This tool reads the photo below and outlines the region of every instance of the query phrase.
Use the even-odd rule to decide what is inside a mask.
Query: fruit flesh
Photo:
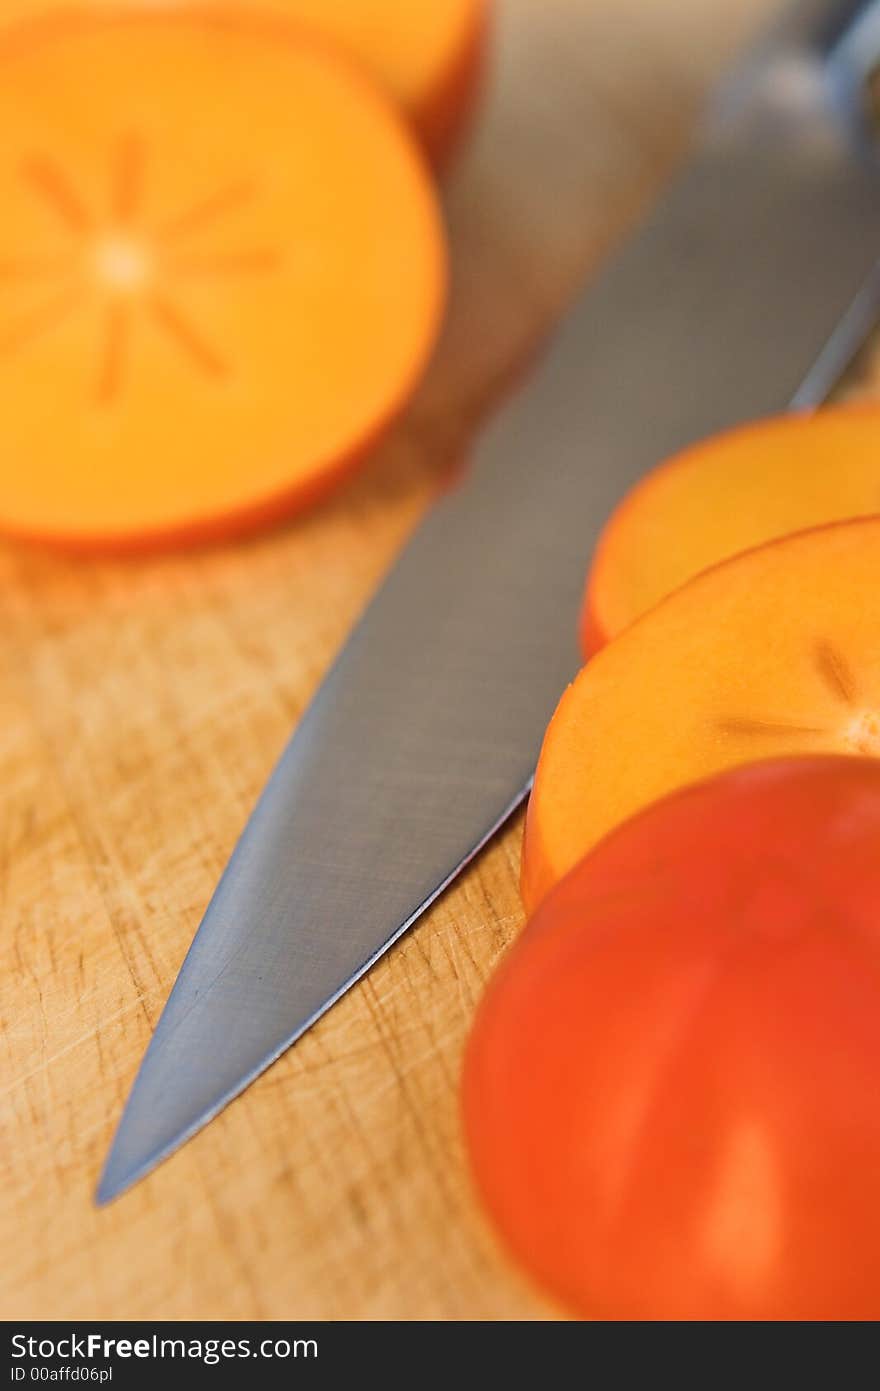
[[[698,443],[656,468],[626,496],[603,530],[588,580],[581,620],[581,646],[588,657],[664,597],[704,569],[745,550],[793,532],[852,517],[880,513],[880,408],[868,404],[828,407],[816,413],[787,415],[755,422]]]
[[[396,0],[273,0],[279,9],[326,31],[361,59],[411,115],[431,151],[438,159],[448,154],[474,94],[478,79],[487,8],[485,0],[427,0],[403,4]]]
[[[223,22],[171,13],[49,27],[0,59],[0,164],[10,172],[0,188],[0,445],[7,465],[0,479],[0,525],[10,531],[75,546],[122,547],[225,534],[310,501],[357,459],[411,393],[435,339],[445,294],[445,248],[435,193],[407,131],[370,84],[312,40],[278,41],[242,16]]]
[[[408,113],[432,156],[440,160],[448,155],[464,124],[478,85],[487,20],[488,0],[308,0],[261,0],[260,12],[312,26],[338,44],[367,69]],[[41,18],[48,14],[103,14],[116,10],[148,12],[219,9],[255,10],[252,0],[53,0],[5,0],[1,23]]]
[[[731,766],[790,753],[880,754],[880,519],[864,519],[820,528],[769,544],[709,570],[661,602],[594,657],[564,694],[545,736],[527,816],[523,855],[523,896],[532,911],[551,887],[612,827],[667,792]]]
[[[880,1312],[880,1116],[876,1086],[880,1045],[880,763],[866,759],[820,757],[759,763],[674,794],[617,829],[549,895],[489,986],[468,1044],[463,1079],[464,1128],[476,1181],[502,1236],[535,1277],[578,1314],[616,1318],[724,1319],[876,1318]]]

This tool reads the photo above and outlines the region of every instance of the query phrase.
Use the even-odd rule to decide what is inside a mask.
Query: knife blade
[[[465,480],[432,508],[364,615],[306,713],[251,816],[189,950],[132,1088],[99,1184],[97,1201],[106,1202],[134,1183],[210,1120],[298,1038],[387,950],[474,857],[527,794],[545,726],[565,685],[577,671],[576,619],[584,577],[598,530],[624,491],[655,462],[698,437],[750,417],[823,399],[865,334],[880,299],[880,183],[866,153],[861,91],[878,4],[814,2],[800,7],[718,90],[686,173],[669,190],[649,222],[570,312],[529,381],[484,430]]]

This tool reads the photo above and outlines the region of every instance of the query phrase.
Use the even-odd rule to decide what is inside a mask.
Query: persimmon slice
[[[731,766],[789,753],[880,754],[880,519],[863,519],[803,532],[746,553],[701,574],[634,623],[590,661],[563,696],[546,733],[528,810],[523,855],[523,895],[532,910],[550,889],[603,835],[642,807],[671,790]]]
[[[408,112],[430,154],[439,161],[448,155],[465,124],[477,91],[487,22],[488,0],[374,0],[273,0],[273,5],[324,30],[362,60]]]
[[[505,1240],[533,1274],[578,1314],[633,1319],[874,1319],[880,1316],[880,1108],[877,1104],[880,1028],[880,764],[872,759],[818,757],[762,762],[673,794],[618,828],[549,895],[491,983],[480,1008],[466,1055],[462,1097],[468,1148],[481,1192]]]
[[[843,405],[808,414],[792,414],[754,422],[696,444],[654,470],[626,496],[605,527],[589,576],[582,615],[581,639],[588,656],[652,606],[702,570],[747,549],[792,532],[835,521],[880,512],[880,407]]]
[[[445,292],[445,245],[436,199],[420,156],[395,112],[347,62],[338,62],[321,40],[281,38],[247,19],[170,12],[42,27],[26,41],[5,48],[0,66],[0,525],[11,531],[77,545],[125,545],[224,533],[309,501],[355,460],[411,393],[436,336]]]
[[[431,156],[440,162],[449,154],[467,122],[479,85],[487,23],[488,0],[261,0],[258,6],[254,0],[4,0],[0,23],[47,15],[106,14],[115,10],[142,11],[233,8],[241,12],[258,12],[268,24],[275,18],[305,23],[334,41],[364,65],[404,109]]]

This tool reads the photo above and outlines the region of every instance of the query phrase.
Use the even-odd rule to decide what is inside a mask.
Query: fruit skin
[[[487,68],[492,19],[492,6],[489,0],[475,0],[471,28],[467,44],[460,50],[456,63],[448,70],[442,83],[426,97],[413,114],[413,119],[429,158],[441,174],[446,172],[462,145],[477,111]]]
[[[522,892],[530,912],[547,892],[601,837],[641,808],[676,788],[724,769],[764,758],[801,753],[880,754],[880,518],[868,518],[831,525],[772,542],[703,572],[636,621],[589,662],[563,696],[546,732],[527,814],[522,866]]]
[[[696,443],[654,468],[622,500],[603,529],[589,573],[580,620],[580,642],[588,658],[661,599],[701,571],[746,550],[794,532],[837,521],[880,512],[880,408],[874,403],[845,404],[757,420]]]
[[[880,768],[874,759],[827,757],[765,761],[675,793],[635,817],[604,840],[546,899],[486,990],[467,1049],[462,1086],[464,1129],[476,1182],[502,1237],[528,1270],[574,1312],[587,1316],[659,1319],[876,1319],[880,1314]]]

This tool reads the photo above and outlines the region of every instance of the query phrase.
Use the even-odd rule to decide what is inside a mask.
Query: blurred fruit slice
[[[631,1319],[874,1319],[880,1316],[880,1107],[876,1104],[880,1057],[880,764],[870,759],[823,758],[771,761],[731,772],[658,803],[613,833],[554,890],[498,971],[480,1008],[466,1056],[462,1098],[468,1147],[479,1187],[504,1238],[532,1273],[578,1314]]]
[[[835,521],[880,512],[880,406],[834,406],[806,415],[792,414],[755,422],[696,444],[654,470],[626,496],[604,529],[588,580],[581,625],[582,644],[587,657],[676,588],[706,568],[747,549],[795,531]]]
[[[410,395],[431,350],[443,310],[446,266],[443,230],[431,182],[399,117],[356,71],[310,40],[280,42],[243,16],[224,23],[170,12],[42,27],[38,36],[7,49],[0,65],[0,351],[0,525],[12,532],[83,547],[139,545],[229,533],[302,505],[329,487],[362,453]]]
[[[483,63],[489,0],[3,0],[0,24],[50,15],[102,14],[115,10],[147,12],[236,9],[253,15],[291,19],[308,24],[340,44],[369,71],[405,109],[433,160],[441,162],[448,157],[464,128],[477,95]]]
[[[835,524],[776,541],[704,572],[656,606],[594,657],[563,696],[546,733],[528,810],[523,855],[523,896],[532,911],[551,888],[609,830],[658,797],[724,768],[787,753],[843,752],[880,755],[880,518]]]
[[[489,8],[488,0],[272,0],[273,5],[322,29],[349,48],[379,78],[409,114],[433,159],[440,162],[449,156],[466,123],[476,96],[482,69]]]

